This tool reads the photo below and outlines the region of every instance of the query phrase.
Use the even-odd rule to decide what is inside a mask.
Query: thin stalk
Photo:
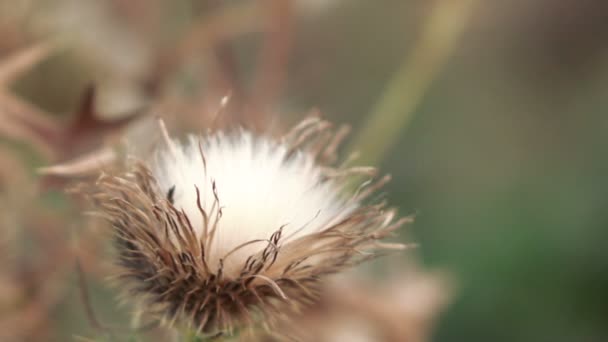
[[[381,162],[390,149],[396,142],[400,135],[411,121],[415,110],[432,83],[449,59],[460,37],[464,31],[469,18],[475,6],[476,0],[437,0],[428,18],[424,24],[421,35],[410,53],[404,60],[392,79],[388,83],[383,94],[371,111],[361,131],[355,138],[350,146],[349,151],[360,151],[360,164],[371,165]]]

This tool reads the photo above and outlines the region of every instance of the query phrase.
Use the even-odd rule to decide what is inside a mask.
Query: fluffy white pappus
[[[220,260],[231,254],[223,261],[224,273],[235,278],[248,257],[263,249],[271,235],[282,227],[283,243],[323,229],[345,217],[351,210],[353,204],[346,201],[340,194],[339,186],[323,177],[322,171],[312,156],[303,152],[297,152],[290,155],[288,147],[269,137],[255,135],[249,131],[239,130],[229,133],[220,132],[209,136],[189,136],[185,144],[173,140],[168,148],[158,151],[151,165],[151,169],[161,189],[176,208],[185,212],[199,237],[204,235],[205,222],[197,203],[197,187],[200,194],[200,205],[209,216],[214,216],[221,207],[221,215],[208,254],[210,266],[217,268]],[[238,247],[253,240],[260,240],[243,247]]]

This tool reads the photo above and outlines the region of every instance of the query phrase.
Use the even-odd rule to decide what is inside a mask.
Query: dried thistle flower
[[[368,203],[367,198],[389,180],[388,176],[374,180],[374,168],[336,166],[336,149],[349,130],[344,128],[333,131],[329,122],[313,117],[303,121],[280,139],[257,135],[245,130],[211,133],[206,136],[190,136],[185,145],[170,139],[161,121],[166,146],[144,161],[133,160],[125,173],[103,174],[94,185],[86,188],[99,210],[113,225],[121,274],[117,277],[127,296],[136,299],[143,311],[160,318],[168,324],[185,324],[200,331],[230,331],[239,324],[251,325],[261,315],[267,325],[318,300],[321,283],[325,276],[335,273],[377,255],[374,250],[404,247],[399,244],[387,244],[378,242],[406,222],[407,218],[397,220],[395,210],[386,208],[386,203]],[[362,174],[367,179],[349,195],[354,180],[361,180]]]

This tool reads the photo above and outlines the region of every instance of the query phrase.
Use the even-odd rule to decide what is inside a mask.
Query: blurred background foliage
[[[267,46],[259,29],[276,19],[264,1],[92,1],[48,0],[16,2],[5,0],[0,1],[0,58],[42,39],[57,42],[58,48],[10,85],[15,93],[63,122],[68,122],[78,106],[84,87],[95,81],[101,114],[124,113],[162,98],[181,97],[204,107],[230,90],[235,98],[243,93],[251,94],[249,106],[237,103],[234,112],[265,111],[274,121],[293,122],[313,107],[334,121],[353,125],[350,143],[363,152],[362,159],[380,161],[382,170],[394,176],[387,195],[403,214],[416,213],[416,223],[407,227],[403,240],[419,242],[416,255],[427,268],[448,270],[455,282],[454,300],[440,317],[431,338],[435,341],[605,341],[608,337],[608,253],[602,245],[608,238],[607,182],[608,109],[608,3],[602,0],[420,1],[301,0],[290,2],[290,20],[277,20],[276,39]],[[91,333],[76,289],[78,282],[69,264],[63,281],[71,284],[50,309],[58,340]],[[179,54],[173,43],[198,24],[215,21],[204,34],[225,37],[225,41],[202,46],[167,75],[155,56]],[[79,217],[79,210],[66,205],[60,190],[51,190],[14,208],[49,226],[63,216]],[[43,156],[18,139],[5,138],[2,147],[25,164],[26,178],[36,179],[35,168],[74,157],[68,153],[54,159]],[[127,317],[112,303],[113,294],[100,279],[91,279],[92,300],[100,317]],[[28,255],[30,268],[39,267],[47,248],[38,248],[35,241],[21,241],[19,255]],[[79,236],[83,219],[74,219],[60,237],[46,237],[47,244]],[[230,50],[229,70],[223,70],[210,55],[226,53]],[[33,224],[4,218],[7,230],[17,231]],[[397,94],[390,113],[384,115],[381,108],[389,91]],[[420,44],[427,31],[445,23],[448,29],[430,34],[431,45]],[[224,7],[241,8],[239,13],[213,20]],[[428,21],[440,7],[449,12],[438,21]],[[443,22],[462,13],[463,27]],[[157,106],[173,115],[180,106]],[[279,76],[259,79],[257,75],[270,72]],[[446,44],[432,40],[449,39]]]

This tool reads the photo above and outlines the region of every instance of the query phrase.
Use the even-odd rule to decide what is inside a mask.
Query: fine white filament
[[[220,260],[230,253],[223,266],[226,275],[237,276],[247,257],[263,249],[272,234],[283,227],[283,243],[298,237],[318,231],[340,220],[349,210],[345,200],[340,196],[339,189],[334,183],[324,178],[313,157],[303,152],[296,152],[291,155],[289,149],[278,141],[243,130],[228,133],[219,132],[206,137],[190,135],[184,144],[174,140],[168,140],[169,147],[158,152],[151,164],[152,171],[159,184],[160,188],[177,209],[185,212],[199,237],[204,235],[204,220],[197,204],[197,187],[200,194],[200,204],[211,220],[220,207],[221,213],[208,255],[211,267],[217,267]],[[253,240],[262,240],[258,243],[252,243],[232,252],[235,248]]]

